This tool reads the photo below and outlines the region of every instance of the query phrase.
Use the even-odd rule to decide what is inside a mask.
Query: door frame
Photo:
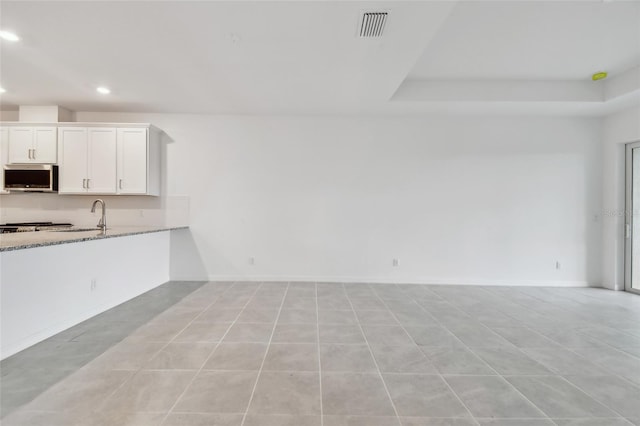
[[[633,203],[633,150],[640,147],[640,141],[630,143],[626,144],[625,149],[625,199],[624,222],[625,254],[625,274],[624,287],[625,291],[637,294],[640,294],[640,289],[636,289],[632,288],[632,278],[633,224],[634,220]]]

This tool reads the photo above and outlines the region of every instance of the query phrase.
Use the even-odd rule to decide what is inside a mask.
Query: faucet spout
[[[103,232],[106,231],[106,206],[105,202],[101,199],[96,199],[93,203],[92,205],[91,212],[94,213],[96,209],[96,206],[98,203],[101,204],[101,212],[102,210],[101,218],[97,225],[97,227],[101,229]]]

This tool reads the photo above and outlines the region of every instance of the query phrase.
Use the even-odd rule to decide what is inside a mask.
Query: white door
[[[34,138],[32,156],[32,162],[39,163],[57,163],[57,127],[36,127],[34,130]]]
[[[86,193],[88,173],[87,163],[88,153],[87,128],[58,128],[58,139],[60,143],[59,182],[59,193]]]
[[[116,194],[116,128],[88,128],[88,141],[89,145],[88,152],[88,180],[87,185],[89,193]]]
[[[31,163],[32,161],[33,138],[34,138],[33,128],[21,127],[11,127],[9,130],[9,163]]]
[[[118,194],[146,194],[147,190],[147,129],[135,129],[119,128],[117,133],[118,161]]]
[[[625,267],[625,290],[632,292],[640,293],[640,142],[628,144],[626,150],[626,201],[625,216],[626,220],[625,227],[626,240]]]

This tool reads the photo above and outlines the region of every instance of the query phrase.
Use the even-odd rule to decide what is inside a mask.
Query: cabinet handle
[[[86,189],[86,179],[83,179],[83,188]]]
[[[36,157],[36,149],[31,150],[33,151],[33,158],[35,161]]]
[[[87,189],[91,188],[90,187],[90,179],[87,179]]]
[[[31,159],[32,159],[32,155],[31,152],[32,154],[32,149],[28,149],[28,158]]]
[[[123,188],[122,183],[122,179],[119,179],[119,189],[122,189]]]

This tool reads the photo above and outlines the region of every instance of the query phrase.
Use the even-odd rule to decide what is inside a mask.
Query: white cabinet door
[[[88,142],[89,146],[88,153],[88,183],[87,185],[89,193],[99,193],[104,194],[109,193],[116,194],[116,128],[88,128]]]
[[[9,130],[9,163],[48,163],[53,164],[57,163],[57,131],[56,127],[11,127]]]
[[[86,128],[59,128],[60,156],[59,173],[59,193],[86,193],[88,170],[87,166],[88,150],[88,137]]]
[[[147,178],[148,166],[147,162],[148,146],[148,137],[147,129],[133,128],[120,128],[117,130],[118,184],[118,194],[147,194]]]
[[[8,161],[8,136],[9,128],[0,128],[0,193],[4,192],[4,166]]]
[[[32,162],[37,163],[57,163],[57,127],[37,127],[33,129],[34,133],[33,141]]]
[[[34,133],[33,128],[29,127],[11,127],[9,130],[9,163],[32,163],[32,156]]]

